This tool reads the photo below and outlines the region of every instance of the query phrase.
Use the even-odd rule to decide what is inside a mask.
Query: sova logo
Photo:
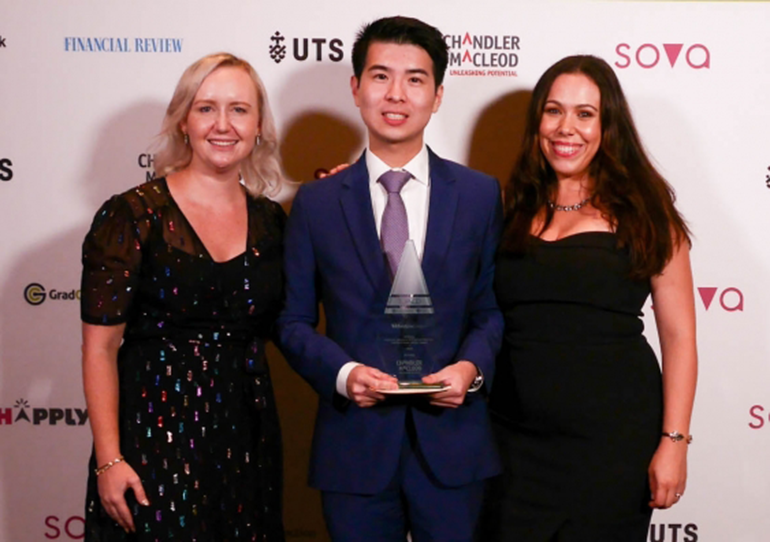
[[[24,288],[24,298],[29,304],[37,306],[42,304],[46,299],[70,301],[80,300],[81,296],[81,290],[74,289],[67,291],[61,291],[53,289],[48,293],[43,285],[38,283],[31,283]]]
[[[712,305],[713,301],[717,298],[722,309],[729,312],[744,311],[744,297],[742,292],[738,288],[732,287],[722,289],[721,293],[717,287],[698,287],[697,289],[703,304],[704,308],[708,311]],[[719,297],[716,296],[719,291]]]
[[[681,64],[680,59],[684,44],[680,43],[664,43],[659,47],[651,43],[645,43],[633,50],[632,46],[626,43],[621,43],[616,46],[616,53],[622,60],[614,62],[616,67],[625,69],[635,64],[644,69],[651,69],[656,67],[662,59],[661,47],[671,68]],[[683,56],[685,64],[693,69],[710,69],[710,51],[704,44],[692,44],[687,47]]]
[[[342,40],[338,38],[299,38],[293,37],[290,43],[292,56],[297,61],[303,62],[308,60],[313,61],[320,62],[327,58],[333,62],[340,62],[344,57],[344,44]],[[276,31],[270,38],[269,54],[271,59],[276,63],[281,63],[287,56],[287,50],[289,46],[289,38],[286,38],[280,31]]]
[[[762,405],[753,405],[749,410],[749,414],[753,420],[748,424],[750,428],[755,429],[760,429],[764,427],[766,423],[770,422],[770,412]]]
[[[13,164],[10,158],[0,158],[0,181],[10,181],[13,177],[13,172],[12,168]]]
[[[651,524],[650,529],[649,542],[698,542],[699,538],[698,533],[698,526],[692,522],[688,524]]]
[[[88,420],[88,414],[87,409],[73,408],[30,408],[29,402],[22,398],[15,403],[13,408],[0,408],[0,426],[5,425],[11,425],[25,422],[34,426],[45,425],[57,425],[80,426],[84,425]],[[16,408],[17,412],[13,412]]]

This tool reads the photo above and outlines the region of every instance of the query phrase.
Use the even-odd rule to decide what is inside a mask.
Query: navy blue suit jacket
[[[364,156],[351,167],[331,177],[303,185],[297,193],[287,225],[285,241],[286,305],[278,321],[280,346],[292,367],[319,393],[319,401],[310,466],[310,485],[325,491],[371,494],[382,491],[394,476],[404,438],[407,408],[411,408],[420,449],[437,479],[446,486],[459,486],[498,474],[499,462],[490,429],[484,393],[468,394],[465,403],[457,409],[431,407],[424,398],[413,401],[388,400],[372,408],[361,408],[336,393],[336,378],[342,365],[352,360],[383,370],[377,350],[378,327],[386,325],[383,315],[391,284],[376,229]],[[463,359],[475,363],[485,374],[485,386],[491,387],[496,354],[502,341],[503,322],[493,294],[494,257],[501,230],[502,210],[499,186],[494,178],[430,154],[430,194],[428,219],[422,267],[442,334],[436,369]],[[319,302],[323,303],[326,325],[326,336],[315,331],[319,320]]]

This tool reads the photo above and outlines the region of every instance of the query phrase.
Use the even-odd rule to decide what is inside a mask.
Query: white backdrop
[[[358,0],[217,0],[135,0],[127,3],[90,0],[1,0],[0,5],[0,341],[0,542],[81,539],[87,455],[91,444],[80,380],[80,326],[77,300],[80,270],[80,243],[100,202],[152,176],[149,148],[177,80],[186,66],[205,54],[226,49],[249,60],[264,79],[281,133],[287,172],[297,181],[311,179],[314,169],[355,158],[364,144],[364,134],[349,92],[350,48],[359,25],[381,16],[401,14],[419,17],[442,29],[457,59],[446,74],[444,103],[428,128],[427,140],[439,154],[503,178],[511,171],[528,95],[540,74],[557,59],[576,52],[601,55],[617,69],[648,151],[677,191],[679,204],[695,235],[692,257],[696,287],[700,363],[687,494],[674,509],[654,514],[650,542],[763,542],[770,539],[770,465],[767,460],[770,438],[769,292],[763,285],[770,270],[770,251],[765,240],[770,224],[770,104],[770,4],[761,2],[525,2],[510,0],[392,0],[380,8]],[[287,451],[286,519],[289,539],[325,540],[316,494],[304,487],[314,397],[273,355]],[[648,303],[646,321],[651,342],[657,342]]]

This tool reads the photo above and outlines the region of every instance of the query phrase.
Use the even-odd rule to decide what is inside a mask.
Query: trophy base
[[[398,382],[398,389],[384,389],[376,390],[380,393],[387,395],[401,395],[424,394],[431,394],[436,393],[450,389],[450,386],[442,384],[427,384],[420,382]]]

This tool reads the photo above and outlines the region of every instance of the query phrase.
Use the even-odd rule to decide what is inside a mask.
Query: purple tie
[[[387,259],[391,272],[391,277],[395,276],[405,244],[409,236],[408,223],[405,206],[400,193],[401,189],[412,176],[409,172],[390,170],[380,176],[378,180],[388,193],[387,203],[383,213],[381,224],[381,245]]]

